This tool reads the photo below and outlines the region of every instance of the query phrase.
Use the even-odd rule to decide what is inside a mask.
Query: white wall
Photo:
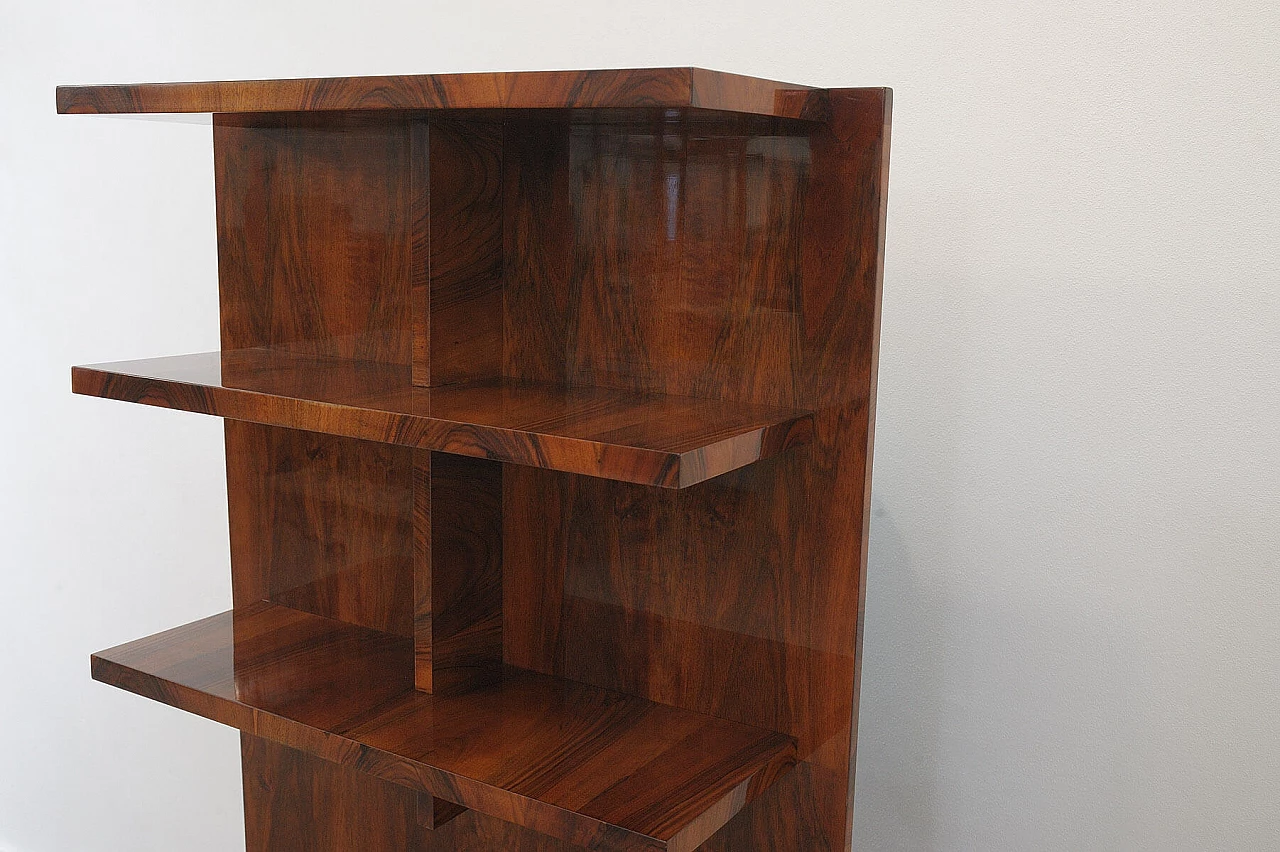
[[[896,99],[855,846],[861,850],[1266,850],[1280,845],[1280,146],[1280,8],[1271,0],[861,2],[654,0],[629,4],[499,0],[477,3],[0,0],[0,538],[0,846],[21,852],[225,850],[241,847],[236,737],[230,730],[89,681],[89,653],[229,606],[222,452],[217,420],[70,396],[68,365],[216,348],[215,255],[209,127],[54,115],[55,83],[691,64],[820,85],[893,85]]]

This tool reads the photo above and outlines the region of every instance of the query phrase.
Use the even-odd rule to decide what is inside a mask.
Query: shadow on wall
[[[944,723],[942,660],[937,656],[937,631],[944,622],[935,583],[932,593],[911,557],[905,539],[882,500],[873,496],[870,542],[853,837],[854,850],[919,852],[942,847],[938,802],[940,732]]]

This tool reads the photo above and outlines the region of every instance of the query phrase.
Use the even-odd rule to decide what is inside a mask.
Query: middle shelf
[[[263,601],[96,654],[92,660],[93,678],[279,743],[585,847],[600,850],[694,850],[790,768],[795,759],[795,741],[785,735],[565,680],[509,668],[501,682],[458,695],[429,695],[414,690],[412,641]]]
[[[810,412],[681,396],[639,393],[625,390],[492,380],[425,388],[411,385],[409,367],[373,362],[311,357],[278,350],[246,349],[76,367],[71,372],[74,393],[154,405],[271,425],[383,442],[668,488],[687,487],[810,441],[814,420]]]

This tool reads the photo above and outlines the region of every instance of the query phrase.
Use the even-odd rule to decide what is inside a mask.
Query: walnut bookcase
[[[888,89],[818,89],[685,68],[58,88],[60,113],[213,112],[222,352],[73,368],[75,392],[225,417],[234,610],[92,656],[94,678],[241,729],[248,850],[543,852],[654,850],[725,852],[811,852],[849,848],[888,155]]]

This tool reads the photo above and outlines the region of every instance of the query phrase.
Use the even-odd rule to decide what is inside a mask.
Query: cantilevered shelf
[[[793,119],[818,119],[824,116],[825,92],[803,86],[690,67],[642,69],[448,74],[209,82],[75,86],[58,86],[57,105],[59,113],[216,113],[460,109],[694,109]]]
[[[252,349],[73,367],[73,391],[82,394],[220,416],[233,419],[396,444],[656,486],[685,488],[810,440],[813,416],[807,412],[697,398],[498,380],[429,387],[412,386],[408,366],[296,355],[280,350]]]
[[[795,741],[788,736],[556,678],[510,669],[498,683],[455,696],[428,695],[413,689],[411,640],[265,602],[215,616],[93,655],[92,670],[96,679],[451,802],[593,849],[692,852],[795,761]]]

